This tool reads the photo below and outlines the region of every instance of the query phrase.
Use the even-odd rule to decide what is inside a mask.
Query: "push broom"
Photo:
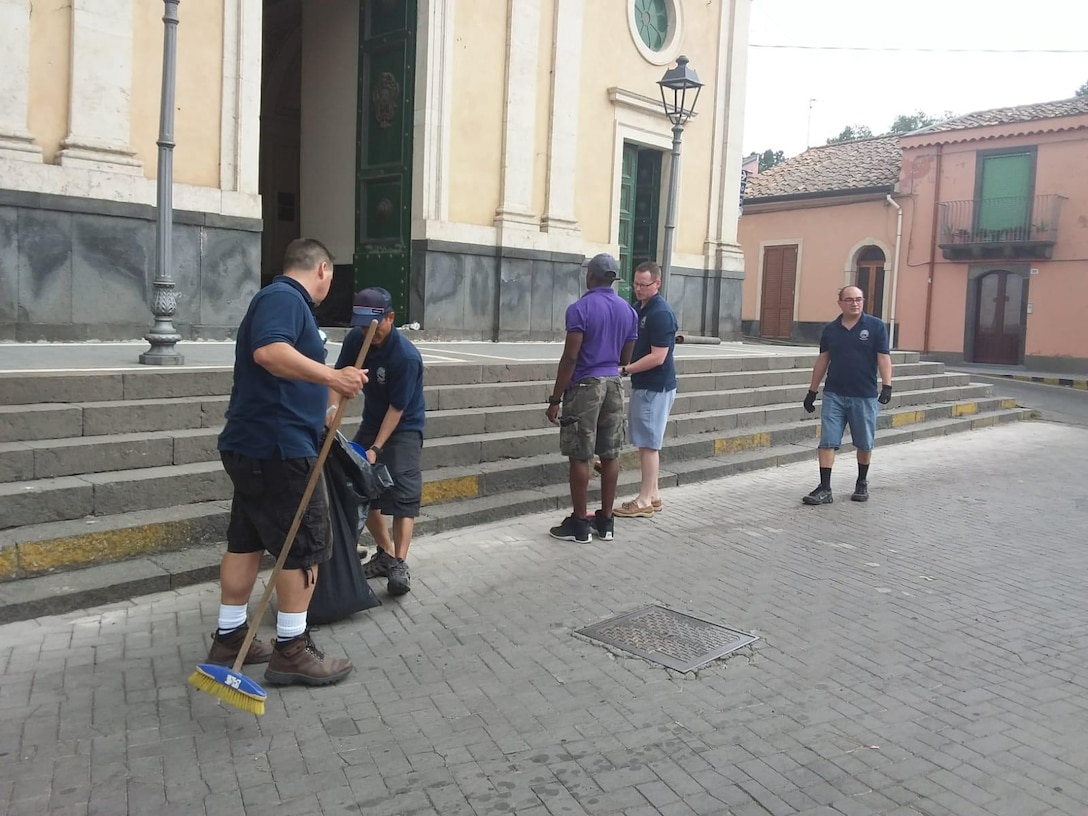
[[[237,709],[259,715],[264,714],[267,695],[261,686],[242,673],[241,669],[258,629],[255,625],[250,627],[232,667],[210,664],[199,664],[187,680],[196,689],[216,697]],[[325,439],[311,473],[290,527],[255,612],[254,621],[262,620],[268,606],[279,573],[292,546],[303,517],[321,474],[349,400],[341,398],[327,431]],[[360,369],[372,343],[378,324],[377,319],[371,320],[355,364]]]

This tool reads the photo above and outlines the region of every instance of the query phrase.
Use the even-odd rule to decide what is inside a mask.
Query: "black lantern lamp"
[[[661,295],[667,296],[675,236],[678,186],[680,163],[681,142],[684,126],[693,115],[702,85],[695,71],[689,67],[689,59],[685,56],[680,56],[675,67],[669,69],[658,83],[660,89],[664,113],[672,124],[673,135],[670,172],[664,236],[664,246],[661,266],[662,272]]]

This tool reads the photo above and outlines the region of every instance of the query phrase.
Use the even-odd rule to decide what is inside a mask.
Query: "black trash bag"
[[[332,558],[320,566],[314,591],[308,610],[307,622],[320,625],[333,622],[381,604],[364,577],[356,544],[364,527],[371,500],[378,497],[392,482],[384,465],[371,465],[353,449],[347,439],[338,432],[323,469],[328,493],[332,537]]]

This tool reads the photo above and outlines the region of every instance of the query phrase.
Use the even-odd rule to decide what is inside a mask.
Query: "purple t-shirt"
[[[638,330],[638,317],[633,307],[617,295],[610,285],[587,290],[584,295],[566,309],[566,331],[583,333],[583,340],[571,381],[571,386],[584,378],[618,376],[620,353],[624,343],[636,341]]]

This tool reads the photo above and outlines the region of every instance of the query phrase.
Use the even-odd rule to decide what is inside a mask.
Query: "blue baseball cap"
[[[380,320],[393,311],[391,295],[386,289],[379,287],[370,287],[361,290],[355,295],[353,306],[351,322],[351,326],[368,326],[373,319]]]

